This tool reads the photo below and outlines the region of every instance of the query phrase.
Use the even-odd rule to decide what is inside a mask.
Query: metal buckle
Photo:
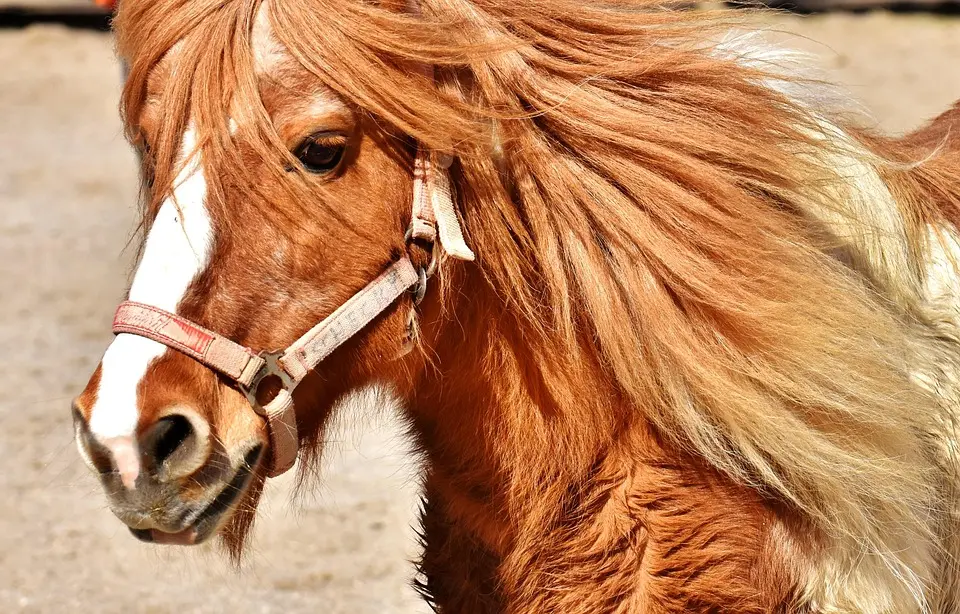
[[[257,413],[266,416],[265,408],[258,402],[257,395],[261,384],[267,377],[276,376],[280,381],[282,390],[292,394],[295,384],[293,379],[282,366],[279,361],[285,351],[262,352],[258,355],[264,360],[264,364],[253,378],[250,385],[241,387],[249,402]]]

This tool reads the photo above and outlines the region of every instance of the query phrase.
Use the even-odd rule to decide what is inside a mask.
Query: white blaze
[[[212,225],[205,205],[206,185],[198,154],[194,155],[195,135],[191,127],[184,135],[182,151],[183,161],[190,159],[177,178],[172,196],[163,203],[147,238],[142,258],[134,278],[128,299],[174,312],[190,284],[208,265],[212,242]],[[101,377],[90,421],[91,432],[100,440],[133,435],[138,421],[137,388],[151,362],[168,350],[163,344],[138,336],[120,333],[108,348],[102,360]]]

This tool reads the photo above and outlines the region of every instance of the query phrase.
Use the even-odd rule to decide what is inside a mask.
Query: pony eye
[[[304,168],[312,173],[323,174],[329,174],[336,170],[343,159],[346,146],[345,138],[338,134],[323,133],[308,137],[295,151],[295,155],[300,161]]]

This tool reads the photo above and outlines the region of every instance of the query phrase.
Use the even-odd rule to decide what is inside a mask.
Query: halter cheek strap
[[[272,459],[267,472],[272,478],[288,470],[296,461],[299,441],[292,393],[309,372],[333,352],[388,308],[404,293],[415,287],[419,298],[425,289],[427,272],[416,269],[408,257],[404,257],[390,265],[386,270],[286,349],[276,352],[256,352],[173,313],[142,303],[126,301],[118,307],[113,324],[114,334],[132,334],[148,338],[181,352],[236,383],[253,407],[267,422]],[[474,253],[466,246],[454,208],[446,165],[433,165],[428,155],[420,149],[415,161],[413,213],[408,237],[434,244],[437,239],[446,253],[455,258],[473,261]],[[270,377],[277,377],[282,385],[279,393],[268,403],[261,405],[258,396],[260,385]]]

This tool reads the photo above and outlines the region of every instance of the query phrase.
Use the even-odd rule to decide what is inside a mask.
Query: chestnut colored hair
[[[561,415],[569,464],[586,470],[600,440],[642,416],[665,445],[701,461],[726,479],[784,504],[853,561],[859,555],[881,562],[877,584],[902,585],[913,600],[926,590],[913,570],[925,567],[904,544],[933,542],[954,487],[952,415],[917,375],[937,379],[948,353],[920,296],[918,266],[930,249],[927,227],[945,225],[960,212],[959,147],[944,136],[958,121],[947,116],[935,130],[898,142],[835,126],[778,86],[818,87],[716,51],[729,15],[664,11],[647,2],[562,0],[422,0],[418,16],[367,2],[336,0],[281,0],[269,6],[275,36],[304,68],[362,112],[430,148],[457,156],[452,172],[460,215],[485,285],[517,325],[513,342],[526,345],[546,403]],[[162,96],[165,120],[151,149],[156,185],[146,218],[171,191],[182,131],[191,120],[197,129],[209,186],[208,206],[225,232],[233,224],[218,185],[257,188],[232,142],[230,116],[253,152],[281,174],[292,159],[274,132],[257,90],[250,31],[261,0],[125,0],[117,18],[120,53],[133,62],[122,105],[132,139],[147,95]],[[505,477],[508,492],[530,492],[526,505],[555,508],[567,494],[552,491],[547,475],[558,460],[538,443],[561,435],[539,421],[510,436],[530,441],[516,472]],[[903,267],[861,247],[876,230],[870,209],[890,206],[906,225],[898,250],[911,256]],[[165,92],[148,93],[147,75],[176,44],[180,59]],[[306,186],[289,172],[289,196],[271,212],[294,224]],[[433,80],[412,66],[435,66]],[[864,176],[884,180],[877,192]],[[485,369],[505,368],[492,358]]]

